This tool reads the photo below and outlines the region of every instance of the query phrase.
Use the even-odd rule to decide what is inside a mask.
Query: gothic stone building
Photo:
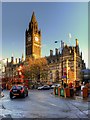
[[[48,62],[49,69],[48,72],[48,76],[47,81],[50,82],[61,82],[63,79],[63,81],[68,83],[76,80],[79,81],[81,80],[81,70],[84,69],[85,69],[85,64],[83,59],[82,61],[82,51],[80,54],[79,48],[79,44],[77,38],[76,40],[76,44],[75,46],[71,46],[65,45],[63,41],[61,41],[61,45],[62,51],[59,51],[56,47],[55,55],[53,55],[53,50],[50,50],[50,56],[47,56],[46,58]],[[30,29],[26,30],[26,58],[30,57],[32,56],[36,58],[40,58],[41,56],[41,32],[42,31],[38,30],[38,23],[35,16],[34,12],[33,12],[31,20],[29,24],[29,28]]]
[[[11,57],[11,61],[9,62],[7,57],[7,66],[5,68],[5,77],[8,78],[13,78],[17,76],[18,76],[18,72],[17,71],[19,70],[16,70],[20,67],[19,66],[24,64],[24,57],[22,53],[22,58],[20,59],[21,58],[17,59],[16,57],[15,61],[13,56]]]
[[[79,46],[77,38],[76,41],[76,46],[70,46],[63,44],[65,43],[61,41],[61,47],[63,43],[62,51],[60,53],[57,48],[55,51],[55,55],[53,55],[53,50],[50,50],[50,56],[46,57],[48,61],[49,67],[49,75],[48,77],[50,78],[48,78],[50,82],[61,82],[63,81],[65,83],[71,83],[69,82],[74,83],[76,81],[81,81],[82,79],[82,77],[81,70],[86,68],[85,65],[84,60],[82,60],[82,51],[80,54],[79,50]]]
[[[81,74],[81,70],[86,68],[85,65],[84,60],[82,60],[82,51],[80,54],[79,48],[79,44],[77,38],[76,40],[76,44],[75,46],[71,46],[65,45],[63,41],[61,41],[61,46],[62,50],[60,52],[56,47],[55,51],[55,55],[53,54],[53,50],[50,50],[50,56],[46,56],[46,58],[48,62],[49,69],[48,70],[48,77],[46,81],[48,83],[58,82],[62,82],[62,81],[67,83],[76,81],[80,81],[82,78]],[[40,58],[41,56],[41,32],[38,28],[38,23],[35,16],[35,13],[33,12],[30,23],[29,22],[29,27],[30,28],[26,29],[25,36],[25,52],[26,58],[25,62],[27,61],[29,57]],[[12,68],[13,70],[12,66],[10,69],[11,63],[9,67],[8,67],[7,65],[6,72],[8,69],[9,68],[9,73]],[[16,65],[17,67],[17,64]]]

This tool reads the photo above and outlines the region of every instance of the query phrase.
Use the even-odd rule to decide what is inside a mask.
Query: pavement
[[[79,101],[83,101],[88,102],[89,100],[89,98],[84,98],[81,96],[75,96],[74,99]]]
[[[0,120],[3,118],[2,111],[2,101],[0,96]]]
[[[69,97],[71,98],[67,97],[66,98],[64,97],[62,98],[69,99],[79,101],[83,102],[81,101],[90,102],[90,96],[87,98],[83,98],[81,94],[77,95],[73,96],[75,97]],[[53,94],[54,95],[53,91],[51,94]],[[63,96],[58,96],[60,97],[61,97]],[[56,95],[57,96],[59,95]]]

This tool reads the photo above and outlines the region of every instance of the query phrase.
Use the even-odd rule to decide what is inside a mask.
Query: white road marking
[[[52,106],[58,106],[52,103],[48,102],[46,103]],[[41,101],[39,102],[45,103],[45,101]]]
[[[48,103],[53,106],[58,106],[52,103]]]

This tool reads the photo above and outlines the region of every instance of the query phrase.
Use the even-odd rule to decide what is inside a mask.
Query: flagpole
[[[61,67],[62,69],[62,78],[61,76],[62,83],[62,87],[63,85],[63,77],[62,79],[63,75],[63,55],[62,51],[64,46],[64,42],[61,40],[62,41],[57,41],[56,39],[55,43],[61,42],[60,43],[60,48],[61,48],[60,52],[62,55]]]
[[[70,41],[72,37],[71,34],[72,33],[67,34],[69,35],[69,45],[71,42]]]

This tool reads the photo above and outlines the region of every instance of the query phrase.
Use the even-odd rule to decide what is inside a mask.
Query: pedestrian
[[[67,84],[65,82],[64,84],[64,88],[66,88]]]
[[[3,89],[4,88],[0,87],[0,96],[3,97],[4,97]]]
[[[81,84],[81,96],[83,96],[83,88],[85,87],[84,84],[85,83]]]

